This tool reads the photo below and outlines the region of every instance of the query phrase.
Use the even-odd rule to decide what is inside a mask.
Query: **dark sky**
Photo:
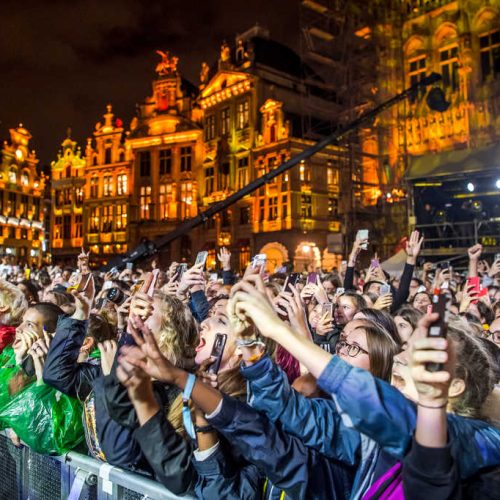
[[[8,139],[8,129],[21,122],[33,134],[32,147],[36,149],[42,164],[49,164],[55,157],[68,127],[72,128],[74,137],[82,147],[103,113],[108,102],[112,103],[116,115],[128,123],[134,112],[135,104],[150,94],[155,65],[159,58],[155,53],[156,49],[168,50],[180,58],[179,67],[183,75],[198,85],[200,63],[205,60],[211,64],[216,60],[222,39],[232,43],[236,34],[245,31],[257,22],[271,31],[271,37],[296,49],[299,44],[299,0],[25,0],[21,1],[2,0],[0,12],[0,139]]]

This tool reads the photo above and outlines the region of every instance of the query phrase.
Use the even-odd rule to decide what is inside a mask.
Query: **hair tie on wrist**
[[[418,405],[419,406],[428,409],[442,409],[447,407],[448,403],[446,403],[440,406],[431,406],[425,405],[419,402]]]

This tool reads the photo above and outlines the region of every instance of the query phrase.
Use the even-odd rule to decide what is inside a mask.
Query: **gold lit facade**
[[[37,172],[38,160],[34,151],[29,151],[29,143],[32,137],[26,128],[21,125],[10,130],[10,141],[3,141],[2,156],[0,167],[0,250],[2,255],[11,256],[14,263],[41,264],[45,250],[45,218],[43,202],[44,198],[45,178]]]
[[[115,116],[109,104],[101,122],[97,122],[92,138],[88,139],[85,153],[86,165],[83,210],[84,218],[84,241],[85,247],[90,249],[98,261],[107,262],[117,254],[123,254],[127,252],[130,235],[129,228],[130,194],[133,190],[133,186],[131,174],[131,154],[125,144],[123,122]]]
[[[85,171],[86,161],[82,154],[81,149],[69,136],[62,143],[57,160],[51,163],[51,208],[51,250],[53,258],[57,260],[69,258],[79,254],[84,244],[84,232],[83,205],[85,185]]]

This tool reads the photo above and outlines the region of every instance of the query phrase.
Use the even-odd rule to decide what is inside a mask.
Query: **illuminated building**
[[[57,262],[67,259],[73,265],[75,256],[79,254],[84,244],[84,233],[83,206],[85,183],[85,172],[86,160],[82,156],[81,149],[71,138],[68,131],[68,136],[61,144],[61,148],[56,161],[51,162],[51,199],[52,203],[51,218],[51,246],[52,258]]]
[[[201,205],[205,208],[229,195],[303,150],[313,143],[302,138],[302,97],[312,90],[304,82],[302,64],[298,56],[288,48],[270,39],[268,33],[261,28],[256,27],[237,37],[233,48],[224,43],[216,66],[211,69],[205,62],[202,66],[198,102],[203,111],[203,126],[205,145],[200,186]],[[337,216],[338,202],[338,149],[330,147],[261,188],[205,223],[203,232],[204,248],[209,251],[209,266],[214,266],[216,249],[227,245],[233,253],[235,267],[241,269],[248,263],[252,254],[264,252],[268,255],[268,272],[290,262],[299,270],[323,265],[328,268],[338,264],[338,256],[327,252],[328,233],[340,233],[340,224]],[[335,111],[335,106],[318,96],[315,103],[318,110],[317,120],[328,120]]]
[[[162,58],[156,69],[157,75],[153,83],[153,93],[138,108],[138,114],[132,121],[126,142],[127,150],[133,159],[131,174],[132,182],[130,213],[130,227],[131,241],[136,244],[145,239],[152,240],[173,230],[182,221],[198,214],[198,178],[203,152],[203,133],[199,124],[200,110],[195,108],[193,98],[196,94],[196,88],[181,77],[177,67],[178,59],[158,50]],[[194,231],[161,251],[162,264],[175,260],[190,260],[192,251],[196,252],[199,243],[198,232]]]
[[[400,40],[387,53],[389,57],[381,60],[380,75],[387,79],[379,85],[384,90],[381,94],[390,95],[415,82],[424,74],[436,72],[443,76],[442,86],[451,105],[443,112],[430,111],[422,94],[383,115],[379,127],[386,132],[379,135],[380,152],[387,158],[387,183],[394,189],[401,185],[401,180],[406,178],[413,198],[414,215],[410,216],[410,224],[441,224],[433,228],[422,228],[429,237],[437,239],[434,243],[427,246],[424,253],[443,253],[443,247],[453,247],[448,253],[460,253],[477,238],[493,252],[500,248],[500,191],[495,184],[499,177],[500,137],[500,4],[496,2],[458,0],[429,2],[406,1],[399,22],[377,27],[381,33],[393,40]],[[430,205],[431,217],[424,207]]]
[[[133,185],[130,173],[131,155],[124,142],[124,130],[122,120],[114,116],[111,105],[107,105],[107,111],[103,116],[103,121],[96,124],[92,139],[88,138],[85,153],[86,160],[83,211],[84,243],[85,247],[90,249],[98,262],[107,262],[112,256],[127,252],[130,235],[128,222],[130,205],[129,200]]]
[[[37,173],[38,160],[34,151],[29,151],[29,142],[33,136],[21,124],[16,128],[10,129],[10,141],[4,141],[0,169],[0,252],[4,255],[11,255],[15,263],[41,264],[45,249],[43,195],[45,187],[45,178]]]

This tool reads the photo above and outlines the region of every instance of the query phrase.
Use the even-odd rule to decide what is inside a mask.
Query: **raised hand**
[[[482,245],[478,243],[469,248],[468,251],[469,260],[474,261],[478,261],[481,255],[482,251]]]
[[[409,239],[406,243],[407,263],[409,264],[416,265],[417,258],[420,252],[424,240],[424,236],[420,237],[420,232],[415,230],[411,234]]]
[[[185,272],[182,277],[177,290],[177,294],[180,298],[184,298],[190,290],[193,291],[196,289],[204,289],[206,285],[203,269],[204,265],[203,263],[199,263],[201,264],[196,264]]]
[[[223,270],[228,271],[231,269],[230,258],[231,260],[231,254],[229,250],[225,247],[222,247],[217,255],[219,262],[221,262],[222,268]]]
[[[90,257],[90,250],[89,252],[85,252],[84,248],[82,246],[81,252],[78,256],[77,261],[77,266],[81,274],[86,274],[90,273],[89,261]]]
[[[382,310],[386,309],[390,309],[390,306],[391,308],[393,302],[393,298],[391,293],[390,293],[383,295],[379,296],[373,306],[374,309]]]
[[[141,291],[137,291],[132,297],[130,304],[130,316],[134,315],[141,318],[144,322],[153,314],[154,306],[154,302],[153,298],[146,293]]]
[[[52,335],[44,331],[43,337],[40,338],[33,343],[31,347],[28,351],[28,354],[32,357],[34,365],[37,382],[39,384],[43,382],[43,368],[45,361],[52,339]]]
[[[117,341],[113,340],[106,340],[97,344],[101,354],[101,365],[102,371],[104,375],[109,375],[113,364],[118,347]]]
[[[95,295],[95,282],[92,274],[83,275],[78,289],[69,291],[74,296],[76,309],[72,317],[79,320],[86,320],[89,318]]]

